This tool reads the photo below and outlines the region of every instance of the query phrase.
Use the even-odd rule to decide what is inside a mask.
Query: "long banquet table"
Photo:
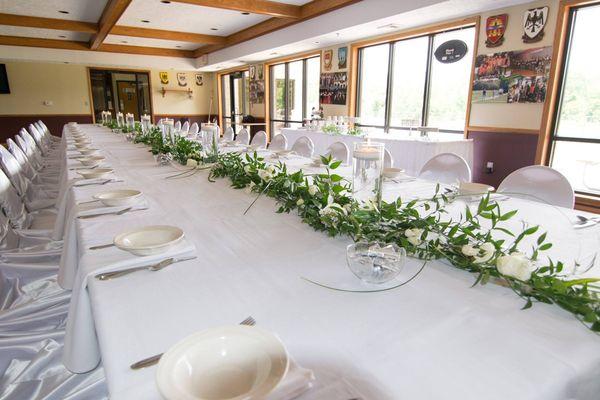
[[[473,166],[473,139],[463,139],[460,135],[451,135],[457,138],[448,138],[447,136],[425,140],[418,138],[408,138],[396,137],[392,134],[386,135],[379,135],[369,134],[373,141],[383,142],[392,155],[395,167],[404,169],[408,174],[416,176],[428,160],[440,153],[453,153],[463,157],[472,170]],[[300,136],[307,136],[313,141],[316,155],[324,155],[331,144],[340,141],[346,144],[352,153],[353,144],[365,140],[361,137],[348,135],[334,135],[318,131],[294,128],[285,128],[281,131],[286,135],[290,147]]]
[[[145,146],[126,142],[123,136],[92,125],[80,125],[122,181],[100,186],[71,187],[63,203],[71,220],[71,235],[65,238],[65,247],[75,246],[73,265],[61,267],[62,282],[71,282],[74,294],[71,306],[64,361],[68,368],[79,373],[94,368],[101,356],[111,399],[160,399],[154,380],[156,367],[133,371],[129,365],[148,356],[163,352],[185,336],[208,327],[235,324],[251,314],[261,327],[277,333],[297,363],[316,372],[316,386],[298,399],[347,400],[351,397],[331,396],[329,389],[338,386],[348,387],[362,399],[596,399],[600,389],[600,337],[579,323],[570,314],[553,305],[539,304],[523,312],[523,301],[509,289],[494,284],[472,287],[474,276],[440,261],[430,262],[418,277],[399,289],[375,293],[351,293],[327,289],[301,279],[323,280],[352,276],[345,266],[345,251],[349,238],[331,238],[313,230],[293,214],[276,214],[274,200],[261,197],[245,216],[243,212],[256,196],[230,187],[227,180],[208,181],[205,170],[189,178],[163,179],[177,172],[173,167],[159,167]],[[90,246],[112,242],[113,236],[123,230],[151,224],[171,224],[184,229],[188,243],[194,246],[198,259],[178,263],[158,272],[140,272],[109,281],[86,278],[103,259],[116,260],[124,253],[115,248],[89,250]],[[575,212],[548,208],[554,219],[543,213],[539,204],[512,198],[503,204],[504,210],[519,207],[521,218],[544,225],[555,240],[554,256],[584,256],[598,244],[599,226],[578,231],[563,229]],[[95,193],[114,188],[135,188],[143,190],[149,209],[92,219],[73,219],[81,205]],[[384,191],[385,198],[427,196],[433,193],[434,182],[415,180],[398,184],[387,182]],[[80,304],[75,282],[84,283],[81,289],[89,299],[91,330],[73,327],[78,324],[85,327]],[[293,158],[290,167],[309,169],[305,159]],[[68,180],[75,178],[76,171],[69,171]],[[67,166],[77,165],[76,161],[68,158]]]

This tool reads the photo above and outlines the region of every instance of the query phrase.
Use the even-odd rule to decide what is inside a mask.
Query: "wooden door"
[[[132,113],[136,120],[140,120],[140,117],[138,109],[138,105],[137,86],[135,82],[123,81],[117,81],[117,87],[119,102],[120,110],[124,115],[128,113]]]

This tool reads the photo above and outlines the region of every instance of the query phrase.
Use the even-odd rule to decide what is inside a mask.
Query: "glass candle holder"
[[[163,143],[164,142],[169,141],[169,143],[173,144],[174,142],[174,120],[172,119],[165,118],[162,122]]]
[[[379,208],[381,204],[382,192],[382,178],[384,154],[384,143],[368,142],[358,142],[354,144],[353,161],[353,197],[363,206],[375,206]]]
[[[124,117],[122,112],[118,112],[120,113],[117,113],[117,124],[119,128],[120,128],[124,127],[125,123],[124,122]]]
[[[132,130],[134,128],[135,124],[134,115],[130,113],[127,113],[126,116],[126,124],[127,128]]]
[[[149,115],[145,114],[141,116],[141,123],[142,131],[143,133],[147,133],[150,129],[151,119]]]

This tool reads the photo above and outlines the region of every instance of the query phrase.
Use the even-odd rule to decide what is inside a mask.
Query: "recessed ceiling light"
[[[248,12],[243,12],[240,14],[245,15],[250,15],[250,13]]]
[[[176,48],[180,48],[183,46],[180,45],[176,45]]]
[[[146,23],[150,23],[150,21],[148,20],[143,19],[142,21],[141,19],[141,22]]]
[[[128,42],[124,40],[122,41],[120,42],[122,43],[128,43]]]
[[[165,0],[161,0],[161,3],[168,4],[172,3],[170,2],[172,1]]]
[[[278,53],[277,52],[274,52],[270,53],[270,55],[278,55]]]
[[[319,44],[320,42],[319,41],[315,41],[314,44]]]
[[[59,38],[66,38],[68,37],[64,35],[60,35]]]
[[[209,28],[213,31],[217,31],[219,29],[217,28],[212,27],[214,28]]]
[[[68,14],[71,12],[63,10],[59,10],[58,12],[64,14]]]

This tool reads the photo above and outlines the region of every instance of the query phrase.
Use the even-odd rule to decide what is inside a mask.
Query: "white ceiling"
[[[267,15],[243,15],[239,12],[235,11],[198,6],[189,4],[172,2],[166,5],[159,0],[133,0],[120,19],[117,24],[128,26],[205,34],[222,36],[226,36],[248,27],[269,19]],[[148,19],[150,23],[140,22]],[[218,28],[215,32],[210,28]]]
[[[531,0],[397,0],[364,0],[357,3],[318,17],[228,48],[209,54],[208,63],[199,69],[205,71],[215,71],[245,64],[249,62],[257,62],[288,55],[310,51],[337,44],[346,43],[438,22],[446,21],[514,5],[531,2]]]
[[[108,0],[0,0],[0,12],[8,14],[13,14],[49,18],[65,19],[97,23],[100,18],[106,4]],[[59,13],[61,10],[70,12],[68,14]]]
[[[0,35],[7,36],[11,36],[28,37],[49,39],[64,40],[89,41],[91,35],[84,33],[67,31],[48,29],[21,27],[0,25]]]
[[[152,47],[188,50],[193,50],[201,46],[202,44],[177,41],[157,39],[141,38],[117,35],[108,35],[104,42],[104,43],[124,45]]]

